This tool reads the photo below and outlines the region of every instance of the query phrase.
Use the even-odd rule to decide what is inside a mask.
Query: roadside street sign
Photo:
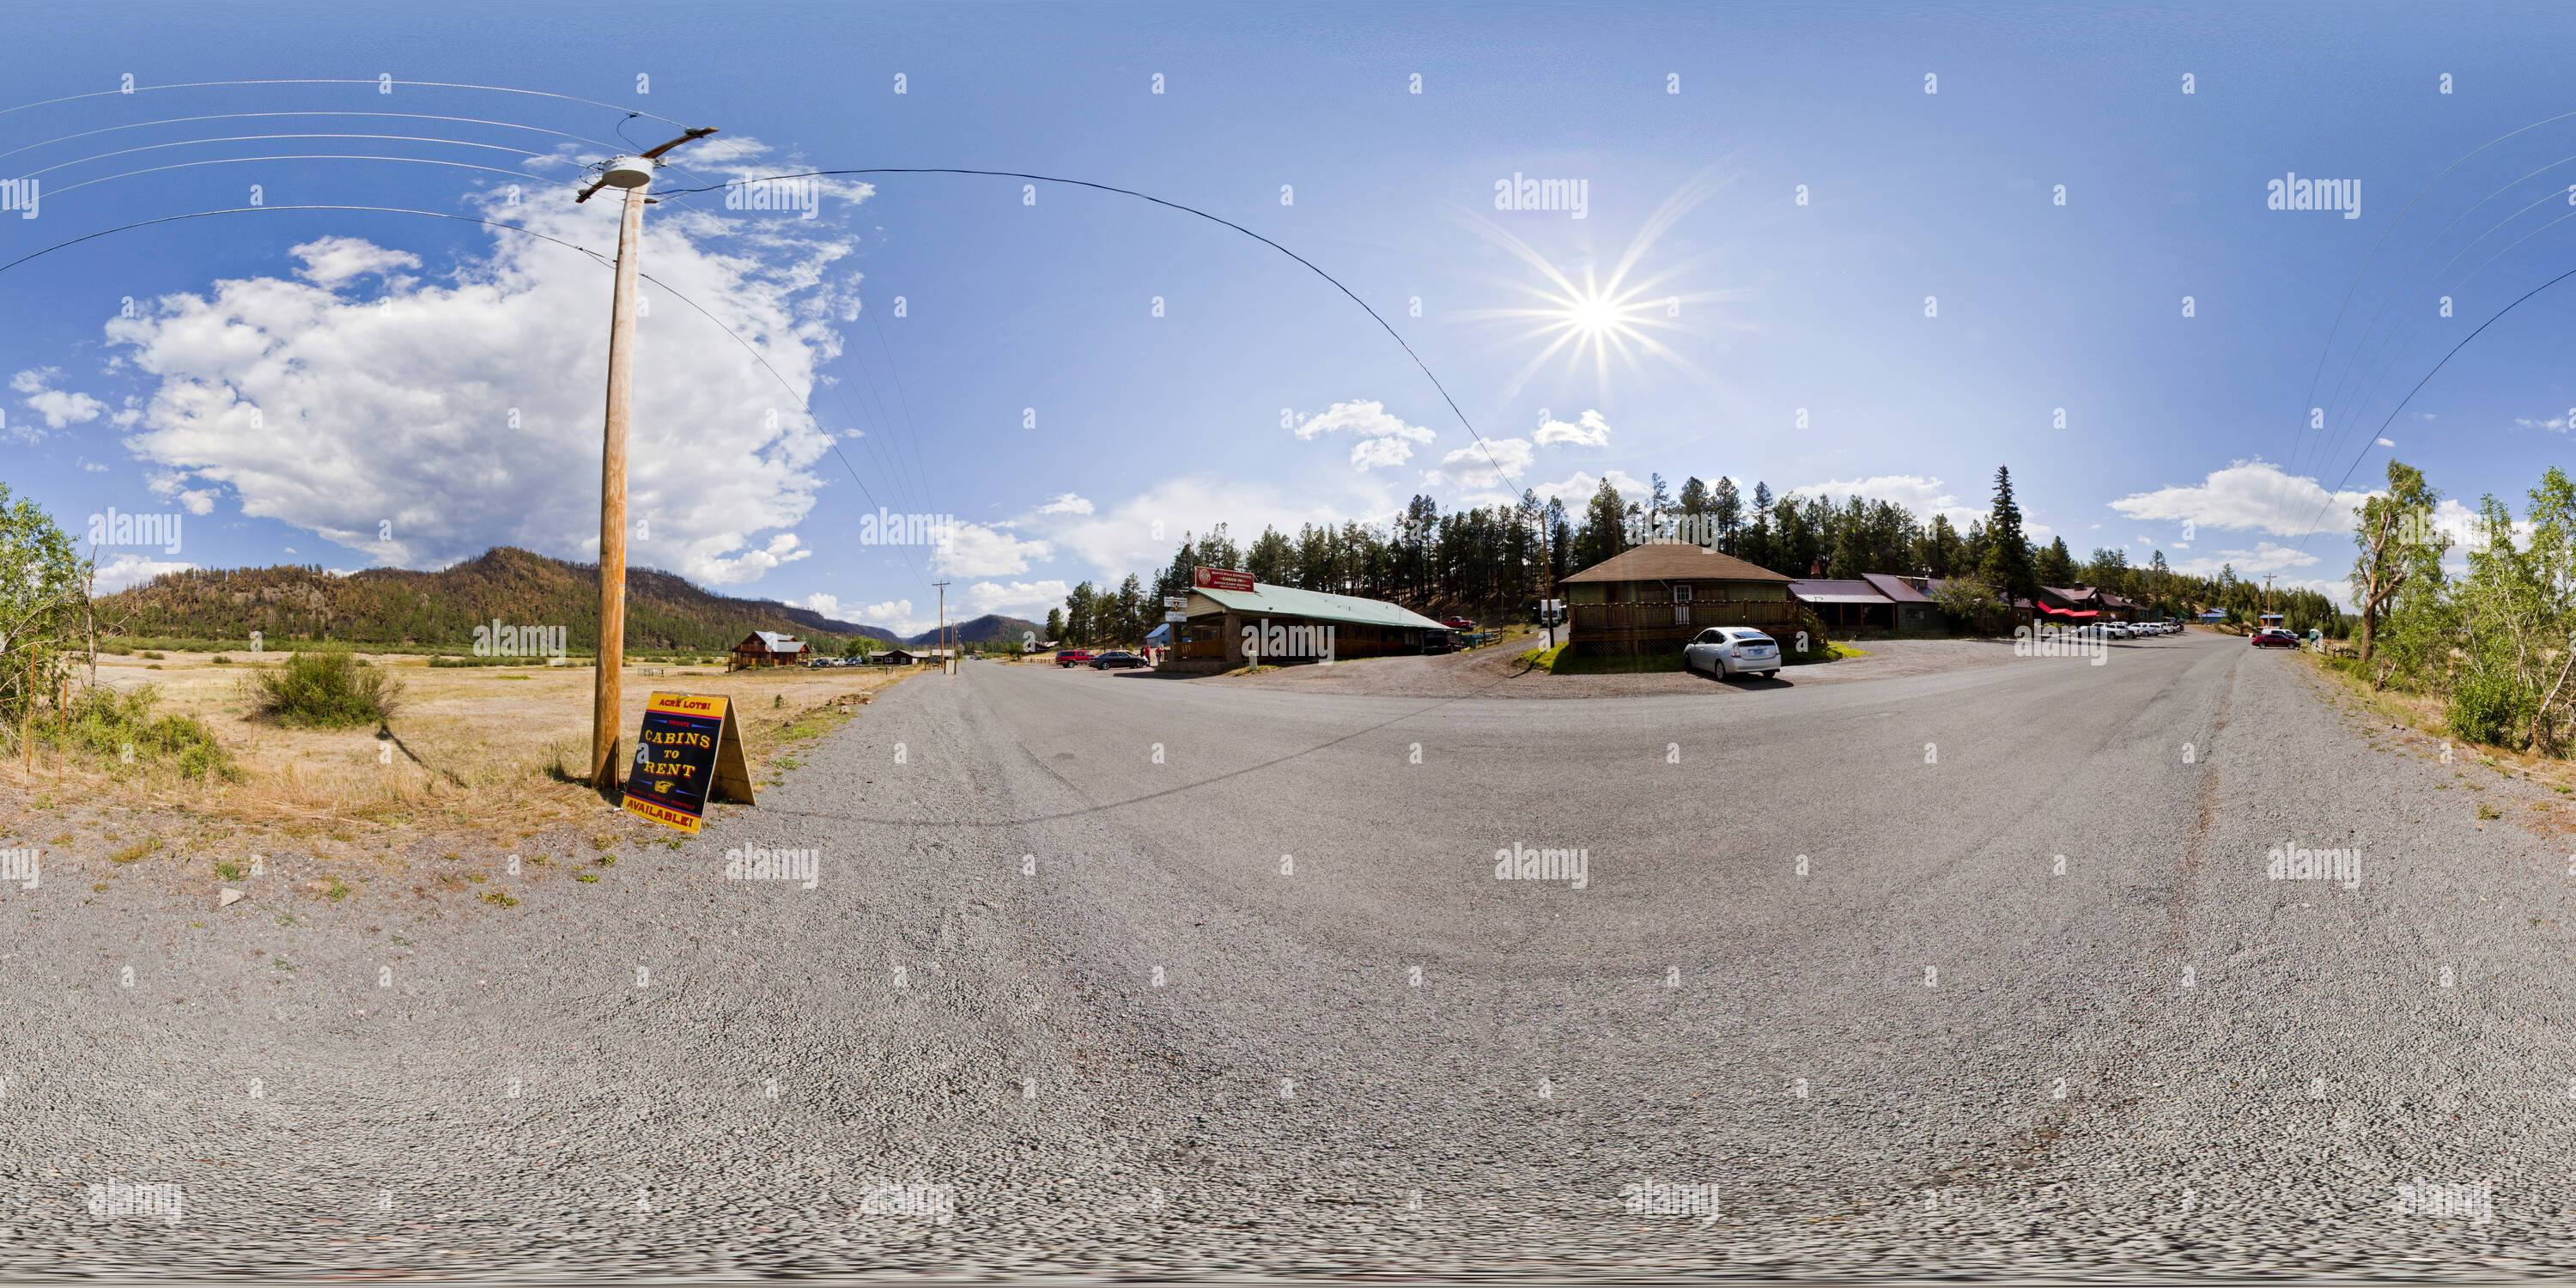
[[[624,811],[691,833],[698,833],[708,800],[757,804],[742,749],[742,740],[728,697],[657,691],[651,695],[640,726],[636,757],[624,784]]]
[[[1188,596],[1164,596],[1162,605],[1167,609],[1187,609],[1189,602]]]
[[[1163,619],[1168,623],[1185,623],[1188,619],[1188,615],[1184,612],[1175,610],[1166,612]]]

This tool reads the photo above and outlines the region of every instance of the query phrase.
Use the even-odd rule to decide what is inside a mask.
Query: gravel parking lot
[[[2546,836],[2559,799],[2328,704],[2302,659],[2195,634],[2114,647],[2105,665],[2009,656],[1826,683],[1568,700],[1371,694],[1295,678],[1217,683],[979,663],[895,686],[759,805],[680,845],[507,868],[504,854],[462,855],[452,876],[330,900],[260,877],[226,910],[202,868],[116,881],[67,865],[0,897],[0,1255],[15,1273],[833,1273],[933,1271],[1778,1274],[2353,1269],[2563,1274],[2571,1263],[2568,857]],[[179,1186],[178,1214],[94,1215],[88,1198],[108,1181]],[[2268,876],[2272,848],[2358,853],[2353,881]],[[814,882],[727,878],[754,851],[815,856]]]
[[[1776,678],[1748,676],[1721,681],[1701,671],[1555,675],[1533,670],[1519,660],[1522,654],[1545,645],[1545,637],[1532,632],[1474,651],[1439,655],[1386,657],[1290,666],[1256,674],[1203,677],[1189,683],[1361,696],[1456,698],[1587,698],[1748,692],[1895,677],[1998,664],[2013,659],[2009,640],[1930,638],[1868,641],[1855,645],[1869,655],[1783,669]]]

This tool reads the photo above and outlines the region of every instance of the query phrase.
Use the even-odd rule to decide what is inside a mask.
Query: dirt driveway
[[[1191,683],[1369,696],[1563,698],[1733,692],[1886,678],[1998,664],[2012,659],[2010,640],[1944,639],[1871,640],[1860,645],[1870,656],[1784,669],[1782,680],[1739,679],[1720,682],[1695,671],[1559,676],[1528,670],[1517,658],[1545,641],[1534,633],[1470,652],[1441,655],[1387,657],[1291,667],[1256,675],[1201,678]]]

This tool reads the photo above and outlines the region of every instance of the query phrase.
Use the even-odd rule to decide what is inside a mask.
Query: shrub
[[[227,665],[231,663],[230,656],[218,654],[211,659],[211,663],[215,665]]]
[[[387,722],[395,711],[403,685],[380,670],[360,675],[358,662],[349,652],[334,650],[318,652],[297,652],[281,667],[262,671],[252,678],[250,697],[262,715],[284,725],[335,728]]]
[[[183,777],[236,781],[242,776],[230,756],[201,721],[192,716],[154,713],[160,697],[156,689],[148,685],[126,692],[100,686],[83,691],[64,711],[53,713],[38,725],[38,735],[61,749],[123,764],[122,748],[132,745],[137,762],[172,764]]]
[[[2531,698],[2507,675],[2497,671],[2481,671],[2464,676],[2450,696],[2446,719],[2453,733],[2466,741],[2502,746],[2515,746],[2531,715]]]

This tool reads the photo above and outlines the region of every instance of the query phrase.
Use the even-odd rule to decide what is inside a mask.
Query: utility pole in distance
[[[622,704],[627,450],[631,410],[631,382],[642,210],[652,199],[644,195],[662,155],[680,145],[716,132],[716,127],[700,127],[636,156],[612,158],[596,181],[575,199],[578,205],[607,185],[624,191],[614,283],[604,426],[601,522],[599,639],[595,681],[591,783],[604,792],[623,781],[616,744]]]
[[[934,584],[939,590],[938,627],[934,637],[938,647],[943,653],[942,662],[943,672],[953,673],[953,658],[945,655],[947,646],[947,629],[944,616],[944,590],[950,583],[944,580]]]

